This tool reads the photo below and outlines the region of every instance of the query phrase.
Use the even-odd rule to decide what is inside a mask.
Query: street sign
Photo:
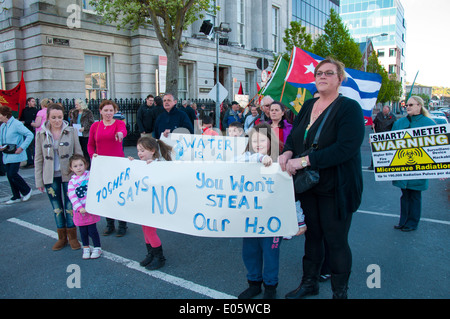
[[[218,83],[219,87],[219,101],[216,101],[217,99],[217,84],[212,88],[208,95],[209,98],[215,101],[221,103],[226,99],[228,95],[228,91],[220,84],[222,83]]]

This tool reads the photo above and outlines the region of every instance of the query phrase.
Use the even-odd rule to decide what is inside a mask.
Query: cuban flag
[[[381,87],[382,77],[378,74],[365,72],[353,69],[345,68],[347,79],[342,83],[339,91],[342,95],[358,101],[362,108],[366,125],[372,125],[372,112],[373,108],[376,104],[378,93]],[[305,51],[299,48],[294,48],[291,58],[291,63],[287,73],[285,81],[298,88],[305,88],[313,94],[316,91],[314,73],[315,68],[324,58]]]

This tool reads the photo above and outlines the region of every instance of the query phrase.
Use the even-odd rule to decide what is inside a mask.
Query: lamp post
[[[369,37],[366,38],[365,54],[364,65],[364,71],[367,72],[368,56],[368,47],[369,43],[373,40],[371,39],[382,36],[386,36],[389,34],[385,33],[381,33],[381,34]]]
[[[220,109],[219,92],[220,94],[219,87],[219,53],[219,36],[221,35],[225,35],[232,31],[228,23],[221,22],[219,26],[214,27],[215,36],[216,44],[216,98],[215,117],[215,121],[216,127],[220,129]]]

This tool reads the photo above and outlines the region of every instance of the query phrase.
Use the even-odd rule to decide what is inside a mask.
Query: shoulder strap
[[[322,129],[328,117],[331,112],[331,110],[340,98],[341,96],[339,95],[332,103],[327,109],[325,114],[316,133],[312,146],[313,148],[317,148],[318,142],[320,135]]]

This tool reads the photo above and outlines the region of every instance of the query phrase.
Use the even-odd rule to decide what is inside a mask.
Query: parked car
[[[440,124],[448,124],[449,122],[446,117],[439,116],[435,116],[431,115],[431,118],[435,123],[439,125]]]
[[[446,117],[446,114],[444,112],[440,111],[430,111],[430,114],[434,116],[441,117]]]

